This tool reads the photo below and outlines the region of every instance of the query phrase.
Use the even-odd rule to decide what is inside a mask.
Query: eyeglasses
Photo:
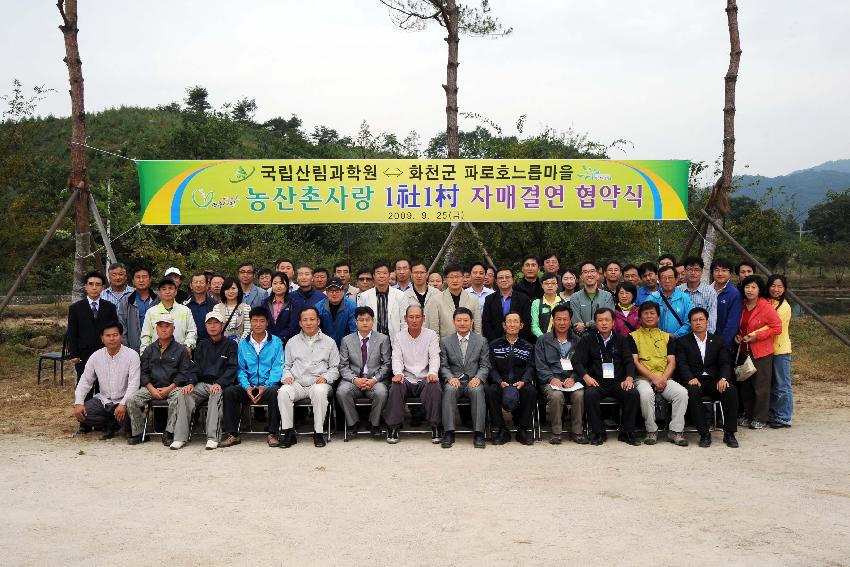
[[[586,274],[594,274],[598,273],[597,270],[583,270],[582,269],[581,274],[585,275]]]

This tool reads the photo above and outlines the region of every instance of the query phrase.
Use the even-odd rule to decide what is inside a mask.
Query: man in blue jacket
[[[725,346],[732,351],[736,348],[734,337],[738,333],[743,305],[741,296],[738,290],[730,281],[733,268],[733,264],[729,260],[722,258],[717,258],[712,263],[710,268],[713,280],[713,288],[717,295],[717,312],[715,333],[723,337]]]
[[[659,290],[650,294],[646,297],[645,302],[652,301],[659,305],[660,315],[658,327],[678,339],[691,332],[688,315],[693,307],[690,297],[684,292],[677,288],[677,277],[675,269],[671,266],[663,266],[658,269]]]
[[[280,417],[277,399],[282,377],[284,352],[281,340],[267,331],[269,316],[267,311],[262,307],[254,307],[250,312],[251,334],[238,342],[238,361],[237,384],[224,389],[222,429],[227,435],[219,447],[229,447],[240,443],[239,424],[243,404],[267,404],[268,432],[267,442],[271,448],[279,445],[278,434],[280,427]]]
[[[320,301],[316,306],[319,312],[322,332],[334,340],[339,349],[343,337],[356,332],[357,328],[354,316],[354,312],[357,306],[354,300],[345,297],[344,284],[340,278],[335,277],[330,279],[325,289],[326,298]]]

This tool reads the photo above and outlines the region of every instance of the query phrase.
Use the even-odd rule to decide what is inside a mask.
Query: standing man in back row
[[[477,297],[463,291],[463,270],[459,265],[453,264],[446,267],[445,274],[447,288],[426,307],[425,314],[425,323],[426,327],[436,332],[441,338],[455,333],[454,314],[458,308],[465,307],[473,314],[474,332],[481,334],[482,330],[480,306]]]
[[[358,306],[369,306],[375,314],[375,329],[379,332],[392,337],[399,333],[405,327],[404,316],[405,308],[408,304],[404,292],[390,286],[389,277],[390,272],[389,265],[385,262],[379,262],[374,265],[371,275],[374,282],[374,287],[361,291],[357,299]],[[358,273],[358,280],[362,274]]]
[[[595,316],[597,311],[602,308],[614,309],[615,305],[613,295],[599,287],[599,269],[595,262],[585,261],[580,264],[580,276],[583,286],[581,290],[573,294],[570,299],[570,306],[572,313],[572,321],[573,329],[579,336],[583,336],[586,332],[595,330]]]

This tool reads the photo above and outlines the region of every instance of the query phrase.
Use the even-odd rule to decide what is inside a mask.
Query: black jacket
[[[501,293],[498,289],[493,293],[488,295],[485,299],[482,311],[482,333],[489,342],[504,336],[504,330],[502,326],[504,319],[502,312]],[[523,329],[519,336],[533,344],[535,338],[531,332],[530,309],[531,302],[525,293],[514,289],[511,295],[511,307],[509,311],[515,311],[521,314]]]
[[[98,315],[96,320],[93,315],[88,297],[74,303],[69,307],[67,335],[68,339],[68,349],[72,358],[80,357],[82,363],[86,362],[93,353],[103,347],[100,335],[100,329],[107,323],[113,323],[118,321],[117,313],[115,305],[103,299],[98,301]]]
[[[492,340],[489,345],[491,366],[488,379],[489,383],[499,384],[503,381],[512,384],[521,381],[526,384],[533,385],[534,373],[534,346],[529,342],[519,337],[512,346],[505,337]]]
[[[529,302],[543,297],[543,290],[541,282],[538,277],[534,282],[528,282],[524,276],[514,285],[514,289],[525,293],[529,298]]]
[[[208,338],[198,342],[192,357],[195,364],[197,381],[211,384],[216,383],[223,388],[235,384],[238,367],[238,348],[236,342],[227,338],[223,338],[216,343]]]
[[[615,381],[623,381],[627,376],[635,377],[635,368],[631,349],[626,338],[611,332],[611,338],[605,347],[599,332],[594,330],[585,334],[579,342],[572,360],[573,367],[580,379],[586,374],[598,381],[602,379],[603,374],[602,363],[602,356],[606,358],[605,362],[614,362]]]
[[[684,386],[694,377],[701,379],[703,372],[707,372],[711,379],[717,380],[721,378],[731,379],[731,355],[728,348],[725,348],[723,336],[715,334],[708,334],[707,339],[705,361],[703,361],[694,333],[689,333],[676,341],[676,380]]]
[[[197,382],[195,367],[185,346],[177,341],[172,340],[167,348],[161,354],[158,338],[148,346],[141,355],[140,366],[140,386],[145,387],[149,383],[156,388],[166,387],[173,383],[180,387]]]

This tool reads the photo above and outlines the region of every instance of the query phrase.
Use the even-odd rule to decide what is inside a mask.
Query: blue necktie
[[[97,302],[92,301],[94,302],[91,303],[91,308],[94,320],[95,319],[97,319],[98,311]]]

